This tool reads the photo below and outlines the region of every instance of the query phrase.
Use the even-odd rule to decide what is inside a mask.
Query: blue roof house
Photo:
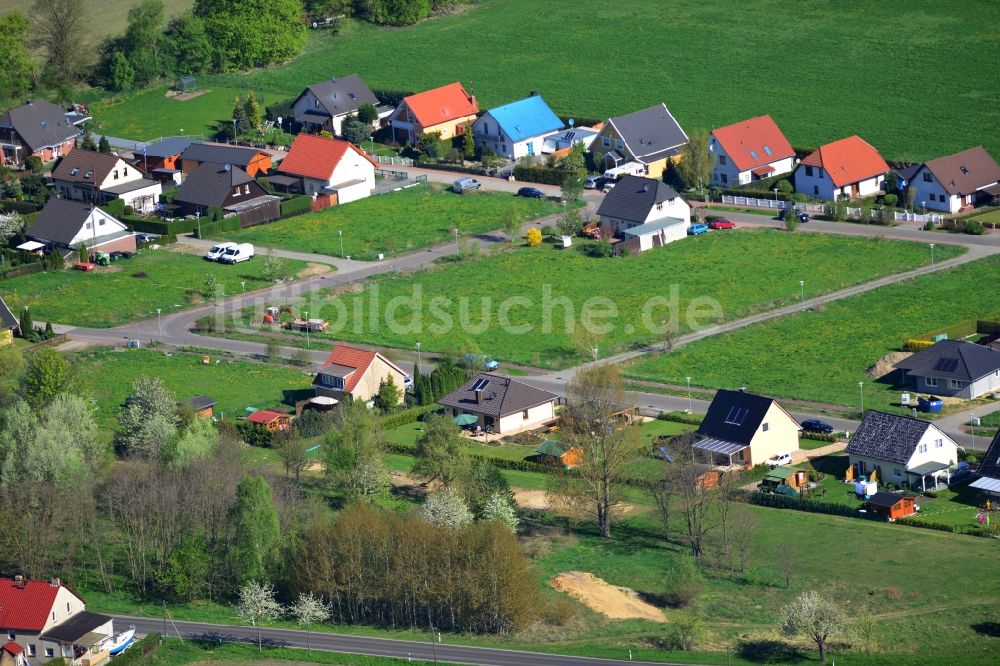
[[[476,148],[494,151],[498,155],[513,160],[526,156],[541,156],[546,135],[564,128],[564,124],[553,112],[540,96],[534,93],[527,98],[515,102],[490,109],[474,122],[472,127]]]

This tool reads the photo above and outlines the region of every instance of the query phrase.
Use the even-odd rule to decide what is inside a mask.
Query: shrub
[[[115,657],[114,660],[116,666],[127,666],[144,663],[151,653],[157,650],[160,644],[160,634],[154,632],[133,644],[131,648]]]
[[[565,626],[576,616],[576,608],[571,600],[561,595],[549,599],[542,609],[541,617],[545,623],[554,626]]]
[[[904,351],[913,352],[917,352],[932,346],[934,343],[928,340],[912,339],[908,339],[903,346]]]
[[[883,199],[883,203],[887,206],[891,207],[895,206],[898,200],[898,196],[894,194],[886,194]]]
[[[567,178],[573,173],[569,170],[555,169],[543,167],[532,167],[520,165],[514,168],[513,175],[516,180],[530,182],[545,184],[557,185],[561,186]]]
[[[692,651],[701,633],[701,626],[699,618],[693,612],[683,612],[672,615],[671,623],[665,637],[665,647],[669,650],[675,650]]]
[[[312,198],[307,195],[298,195],[282,201],[280,205],[280,213],[282,217],[291,216],[306,213],[311,211],[312,203]]]
[[[429,404],[396,412],[386,416],[381,419],[381,424],[384,429],[388,430],[421,420],[425,415],[435,411],[440,408],[435,404]]]
[[[976,220],[966,220],[963,232],[972,235],[984,235],[986,230],[984,225],[980,222]]]
[[[580,246],[580,251],[589,257],[598,258],[607,258],[612,256],[613,248],[611,244],[608,241],[602,240],[591,243],[584,244]]]
[[[677,422],[687,424],[696,425],[700,425],[703,419],[699,416],[694,414],[689,414],[682,412],[675,411],[673,412],[663,412],[657,415],[657,420]]]
[[[125,205],[123,208],[123,212],[125,216],[133,216],[135,213],[133,206],[129,205]]]
[[[938,493],[936,491],[930,490],[926,490],[928,491],[924,491],[924,495],[929,498],[935,499],[938,497]]]
[[[664,580],[663,595],[667,603],[676,608],[681,608],[690,605],[697,597],[703,586],[703,578],[692,557],[688,556],[682,556],[676,561],[675,566],[668,570]]]
[[[303,411],[302,415],[293,421],[293,426],[300,436],[304,438],[309,438],[323,435],[332,427],[335,416],[335,411],[327,411],[323,412],[311,409]]]
[[[935,228],[935,224],[931,221],[927,221],[923,226],[923,230],[927,231],[931,231]]]

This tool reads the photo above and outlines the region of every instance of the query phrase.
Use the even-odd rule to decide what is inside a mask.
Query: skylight
[[[769,145],[764,145],[763,148],[765,154],[769,156],[773,155],[773,152]]]
[[[757,152],[753,150],[751,150],[750,153],[751,157],[755,159],[759,159],[759,156]]]
[[[79,168],[73,167],[70,174],[71,176],[75,176],[78,174],[79,170]]]
[[[472,385],[471,390],[474,391],[482,390],[489,384],[489,380],[485,378],[480,378]]]

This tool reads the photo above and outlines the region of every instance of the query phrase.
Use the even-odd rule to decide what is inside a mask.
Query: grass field
[[[343,253],[359,260],[374,260],[380,252],[390,256],[453,241],[455,228],[464,236],[479,234],[498,229],[508,211],[514,211],[525,221],[561,212],[561,206],[548,199],[529,199],[501,193],[477,192],[467,196],[460,196],[436,186],[428,185],[368,198],[345,205],[223,235],[226,240],[251,243],[263,247],[271,247],[341,257],[340,231],[343,232]]]
[[[983,223],[1000,224],[1000,209],[996,209],[988,212],[977,215],[971,218]]]
[[[996,256],[829,304],[822,311],[795,314],[684,346],[671,354],[642,362],[627,369],[630,377],[673,383],[683,382],[688,375],[697,386],[732,388],[745,384],[750,390],[770,395],[860,407],[859,381],[864,381],[865,408],[890,409],[899,399],[899,390],[890,383],[875,381],[864,371],[889,352],[898,350],[908,337],[974,317],[990,319],[1000,315],[1000,306],[994,290],[978,287],[1000,281],[1000,258]]]
[[[94,127],[96,132],[122,138],[147,141],[155,141],[167,136],[185,136],[193,138],[208,138],[214,134],[217,122],[224,119],[231,114],[235,97],[245,93],[242,88],[226,86],[205,86],[207,92],[183,101],[166,97],[165,93],[172,88],[170,84],[157,87],[125,97],[111,97],[93,105],[92,112],[96,120]],[[232,86],[238,86],[238,82],[234,81]]]
[[[591,344],[581,345],[577,333],[567,333],[567,321],[576,321],[575,331],[580,332],[585,306],[593,327],[610,326],[611,330],[597,341],[601,356],[656,339],[658,329],[677,312],[681,331],[699,323],[688,310],[717,302],[726,321],[799,300],[799,280],[804,278],[806,298],[885,275],[914,268],[929,261],[929,254],[922,244],[810,234],[797,235],[766,229],[692,237],[628,259],[597,259],[547,246],[524,248],[477,260],[435,268],[409,276],[381,275],[363,291],[312,304],[309,311],[320,311],[332,325],[328,337],[409,349],[419,339],[425,351],[455,351],[471,340],[486,354],[505,361],[535,366],[563,367],[590,355]],[[737,256],[745,266],[754,268],[738,275],[717,269]],[[716,313],[700,317],[701,327],[715,323]],[[593,316],[597,311],[610,312],[616,308],[618,316]],[[942,253],[958,253],[954,246],[941,246]]]
[[[201,302],[199,290],[208,273],[214,273],[224,295],[240,294],[240,281],[246,282],[247,292],[269,286],[262,276],[264,263],[260,258],[232,266],[208,263],[198,256],[161,249],[144,251],[135,257],[89,273],[67,270],[28,275],[4,280],[2,286],[5,301],[14,312],[20,312],[24,306],[29,306],[35,320],[90,327],[112,327],[136,320],[155,318],[157,307],[164,313],[171,313]],[[298,274],[307,266],[304,261],[286,260],[291,274]],[[155,322],[150,330],[156,334]]]
[[[75,358],[82,366],[87,384],[93,391],[101,427],[111,427],[120,407],[130,393],[133,381],[140,376],[160,377],[180,402],[197,395],[208,395],[216,400],[215,416],[229,420],[243,415],[246,407],[266,408],[292,405],[306,394],[312,395],[311,378],[299,370],[282,366],[212,357],[209,364],[202,363],[202,354],[177,352],[169,354],[155,350],[100,349],[78,353]]]
[[[639,0],[623,5],[594,0],[549,0],[541,13],[534,0],[486,0],[467,10],[407,28],[383,28],[347,21],[338,35],[317,30],[304,54],[285,65],[253,73],[201,78],[206,88],[254,88],[270,102],[297,96],[305,86],[340,74],[359,73],[371,87],[419,91],[460,79],[476,93],[481,109],[513,101],[537,89],[557,113],[604,118],[665,101],[685,129],[709,129],[764,113],[772,114],[793,145],[808,147],[858,133],[892,159],[926,159],[982,143],[993,155],[1000,155],[1000,107],[994,103],[1000,93],[1000,80],[992,63],[1000,59],[1000,42],[992,37],[1000,18],[1000,4],[962,0],[946,3],[924,0],[908,3],[903,14],[872,14],[869,2],[853,0],[833,4],[766,0],[756,3]],[[150,108],[141,96],[121,112],[95,114],[109,134],[143,139],[206,125],[204,112],[180,105],[171,116],[143,116]],[[231,113],[232,94],[212,92],[213,120],[225,118]],[[934,81],[976,80],[977,84],[934,93]],[[627,52],[607,46],[607,25],[616,35],[629,35]],[[553,16],[559,16],[558,30],[551,29]],[[882,106],[891,99],[891,112]]]
[[[405,663],[429,666],[432,662],[417,660],[408,660],[352,654],[340,654],[281,647],[268,647],[261,651],[254,645],[224,644],[191,641],[181,642],[176,639],[167,639],[156,651],[144,659],[142,663],[152,666],[202,666],[209,663],[218,666],[300,666],[334,665],[341,666],[394,666]]]

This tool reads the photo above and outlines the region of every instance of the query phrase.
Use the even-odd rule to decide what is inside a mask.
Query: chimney
[[[475,402],[476,404],[480,404],[482,400],[482,393],[483,393],[482,389],[478,389],[476,390],[475,391]]]
[[[539,95],[539,94],[536,90],[532,90],[531,92],[530,90],[530,97],[534,97]]]
[[[742,393],[746,393],[746,387],[745,385],[741,385],[739,388],[739,392]]]
[[[59,587],[61,586],[61,582],[60,578],[52,578],[50,581],[50,586],[55,587]]]
[[[16,575],[14,578],[14,583],[13,587],[17,589],[25,589],[27,585],[27,581],[25,579],[23,575]]]

